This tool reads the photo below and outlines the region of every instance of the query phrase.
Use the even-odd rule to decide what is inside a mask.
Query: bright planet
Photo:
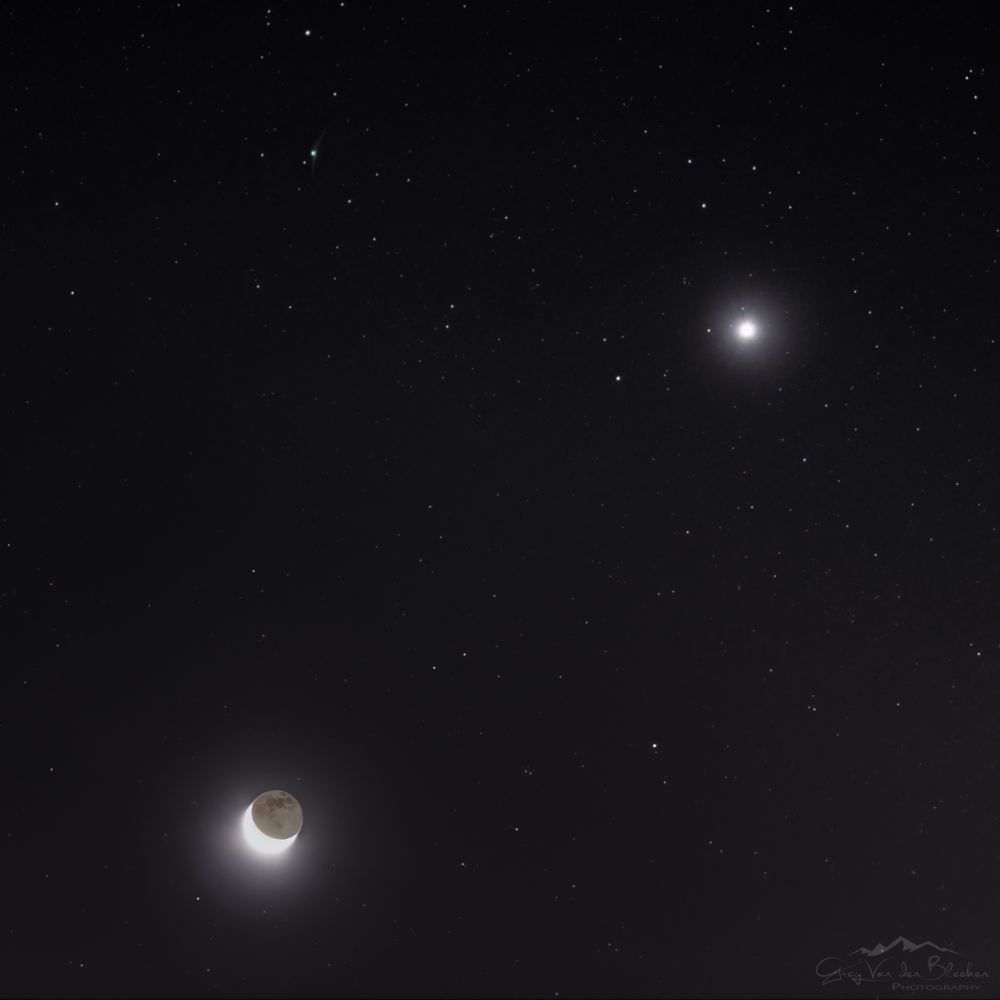
[[[244,815],[243,826],[244,834],[251,846],[263,853],[279,853],[291,846],[303,826],[303,811],[297,799],[289,793],[279,790],[273,790],[262,793],[255,799]]]

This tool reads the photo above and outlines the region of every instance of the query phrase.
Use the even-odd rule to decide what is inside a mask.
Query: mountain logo
[[[879,944],[873,949],[860,948],[848,954],[848,956],[861,954],[867,957],[877,957],[893,953],[898,954],[911,953],[927,947],[939,953],[946,953],[962,956],[957,951],[939,946],[929,940],[917,945],[903,936],[899,936],[888,945]]]
[[[979,986],[967,985],[970,981],[989,978],[989,973],[976,971],[971,961],[965,961],[960,965],[955,960],[964,958],[963,953],[928,940],[918,943],[900,935],[887,945],[880,942],[873,948],[860,947],[842,957],[828,956],[816,964],[815,973],[821,980],[823,985],[848,980],[858,987],[862,983],[891,983],[893,989],[904,987],[910,989],[918,988],[913,980],[941,984],[934,989],[975,989]]]

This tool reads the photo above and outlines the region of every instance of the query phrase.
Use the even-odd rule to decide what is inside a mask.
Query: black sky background
[[[7,8],[4,213],[2,726],[9,765],[6,969],[12,996],[742,996],[875,995],[846,982],[821,986],[817,961],[904,936],[960,951],[984,997],[996,994],[998,597],[996,62],[994,22],[970,5],[697,5],[683,6],[250,4],[215,7],[155,4]],[[299,797],[307,820],[286,866],[265,872],[230,841],[243,809],[269,787]],[[759,339],[737,344],[732,326],[745,312],[761,324]]]

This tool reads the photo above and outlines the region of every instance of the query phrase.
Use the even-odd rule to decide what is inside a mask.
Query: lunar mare
[[[260,794],[247,810],[243,822],[244,834],[253,847],[265,853],[277,853],[288,848],[296,838],[303,824],[303,814],[300,803],[289,793],[279,790],[273,790]]]

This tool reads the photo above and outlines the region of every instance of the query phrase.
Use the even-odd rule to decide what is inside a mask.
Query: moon
[[[248,842],[258,851],[271,854],[283,852],[294,842],[303,825],[303,813],[300,803],[289,793],[279,790],[272,790],[263,793],[256,798],[245,813],[243,823],[244,834]]]

